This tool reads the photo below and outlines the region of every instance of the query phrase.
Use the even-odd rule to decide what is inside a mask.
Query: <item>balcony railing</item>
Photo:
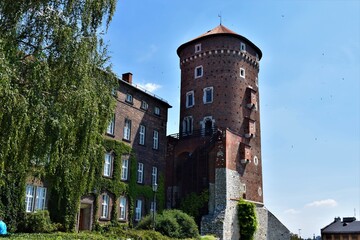
[[[194,130],[193,131],[177,133],[169,135],[171,137],[179,139],[189,138],[204,137],[213,136],[217,131],[217,127],[213,126],[215,127],[210,128],[206,128]]]

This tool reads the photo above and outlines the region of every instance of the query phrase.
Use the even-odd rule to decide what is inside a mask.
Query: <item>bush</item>
[[[179,210],[164,210],[162,214],[156,214],[156,231],[158,231],[164,235],[173,238],[195,238],[199,236],[198,228],[193,218],[185,213]],[[148,215],[141,220],[137,226],[138,229],[152,229],[152,215]]]
[[[43,211],[39,211],[27,214],[25,220],[25,230],[26,232],[35,233],[47,233],[55,231],[62,227],[60,226],[62,225],[51,223],[49,212],[46,210],[41,210]]]
[[[257,221],[255,209],[255,205],[242,199],[240,199],[238,205],[238,216],[240,231],[240,238],[243,240],[253,240],[254,238],[254,234],[257,228]]]
[[[209,194],[208,190],[204,190],[201,194],[191,193],[186,196],[181,202],[180,205],[180,209],[184,212],[194,217],[199,224],[201,220],[201,216],[205,214],[207,209],[209,198]]]

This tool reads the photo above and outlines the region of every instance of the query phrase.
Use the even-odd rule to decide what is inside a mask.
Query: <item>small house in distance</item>
[[[325,227],[321,229],[321,234],[322,240],[360,240],[360,221],[356,221],[356,217],[344,217],[342,221],[340,217],[336,217],[334,221]]]

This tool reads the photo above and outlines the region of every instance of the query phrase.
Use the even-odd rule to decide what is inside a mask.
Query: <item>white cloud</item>
[[[306,207],[334,207],[338,205],[338,203],[333,199],[325,199],[327,200],[322,200],[316,201],[306,204]]]
[[[154,92],[163,86],[153,83],[147,83],[145,84],[136,84],[140,87],[150,92]]]
[[[300,212],[300,211],[293,209],[288,209],[284,211],[284,213],[289,214],[299,214]]]

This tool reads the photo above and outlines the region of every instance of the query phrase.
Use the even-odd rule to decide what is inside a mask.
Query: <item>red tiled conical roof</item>
[[[220,25],[214,28],[215,29],[210,30],[194,39],[193,40],[204,37],[205,36],[216,34],[231,34],[238,35],[238,34],[222,25]]]
[[[181,45],[177,50],[178,55],[183,48],[188,45],[195,41],[200,40],[198,39],[210,37],[214,35],[232,35],[244,41],[249,43],[258,53],[259,55],[259,59],[261,59],[262,55],[262,53],[260,49],[254,44],[251,41],[244,37],[229,29],[221,24],[219,25],[213,29],[208,31],[205,33]]]

